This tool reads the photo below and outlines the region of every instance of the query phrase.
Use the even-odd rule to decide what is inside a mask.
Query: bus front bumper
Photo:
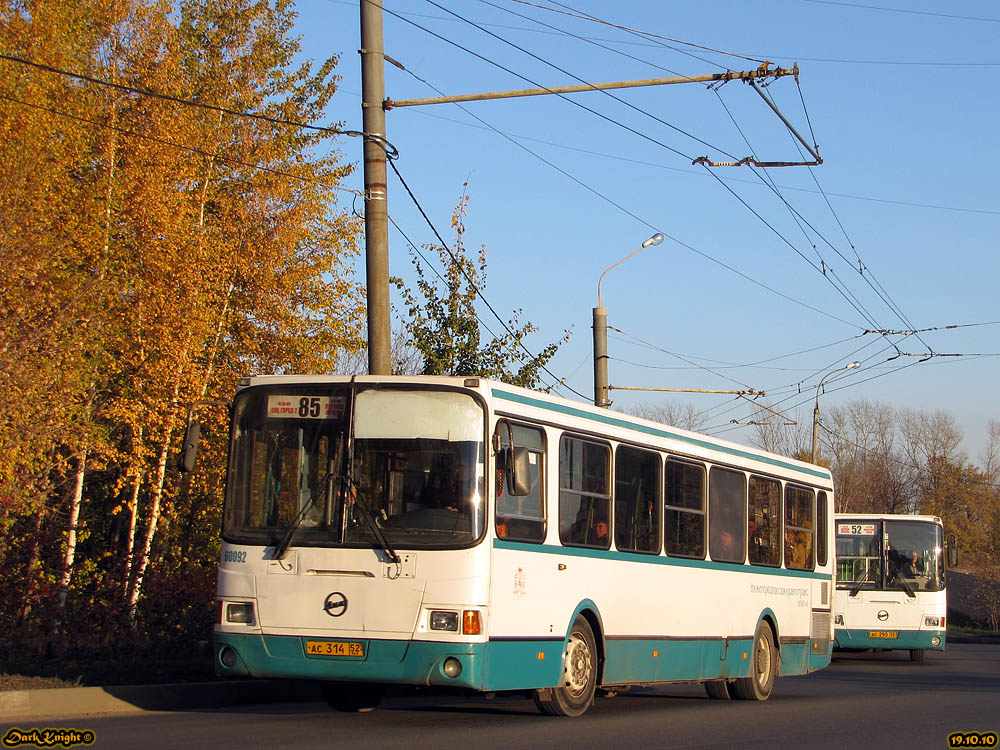
[[[485,643],[456,643],[371,639],[353,641],[363,646],[363,656],[313,655],[306,653],[307,637],[224,633],[216,632],[214,636],[215,671],[219,676],[290,679],[302,679],[448,686],[482,690]]]
[[[888,650],[899,649],[903,650],[926,649],[945,650],[946,634],[944,630],[879,630],[836,628],[835,633],[835,648],[846,649],[883,649]]]

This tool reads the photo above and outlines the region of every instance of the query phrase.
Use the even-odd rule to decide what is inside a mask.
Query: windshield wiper
[[[282,560],[290,546],[296,532],[304,520],[307,513],[314,507],[321,488],[325,488],[332,477],[332,473],[328,471],[314,489],[307,503],[305,504],[293,523],[279,543],[275,545],[273,559]]]
[[[859,580],[851,591],[850,597],[856,597],[864,583],[868,581],[870,573],[870,568],[866,567],[866,571],[864,576]]]
[[[349,475],[345,480],[346,485],[353,490],[354,504],[361,510],[367,524],[384,552],[392,563],[397,564],[401,563],[401,559],[395,549],[390,545],[376,521],[373,513],[367,502],[362,497],[357,484]],[[345,504],[348,494],[349,493],[345,493]]]
[[[891,580],[899,584],[910,598],[915,598],[915,594],[913,589],[906,581],[894,563],[890,560],[888,560],[888,564],[894,574],[893,578]]]

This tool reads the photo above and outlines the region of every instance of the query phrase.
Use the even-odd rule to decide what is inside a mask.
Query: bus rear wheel
[[[592,704],[596,688],[598,665],[596,643],[591,627],[583,616],[576,618],[568,639],[564,656],[564,668],[560,686],[535,690],[534,699],[540,711],[546,714],[556,716],[575,717],[583,714]]]
[[[709,698],[721,700],[729,700],[735,697],[733,683],[727,680],[716,680],[703,683]]]
[[[328,682],[322,684],[321,689],[324,698],[333,709],[342,712],[368,712],[374,710],[380,702],[385,692],[384,686],[375,684],[361,683],[336,683]]]
[[[745,678],[739,678],[732,683],[733,691],[736,697],[745,700],[755,700],[760,701],[767,700],[770,695],[777,672],[777,653],[775,648],[773,632],[767,622],[761,622],[758,626],[751,656],[750,675]]]

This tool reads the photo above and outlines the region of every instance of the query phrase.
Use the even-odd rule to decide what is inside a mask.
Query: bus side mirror
[[[947,567],[953,569],[958,566],[958,549],[957,540],[954,534],[950,534],[946,541]]]
[[[526,448],[516,446],[507,450],[509,483],[508,492],[511,496],[528,496],[531,490],[530,481],[529,452]]]
[[[200,424],[196,422],[191,422],[186,429],[183,448],[179,465],[179,470],[184,473],[192,472],[195,465],[200,434]]]

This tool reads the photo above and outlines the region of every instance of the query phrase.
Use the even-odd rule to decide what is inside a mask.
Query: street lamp
[[[818,447],[818,428],[819,414],[818,399],[820,390],[824,381],[831,375],[844,370],[857,368],[861,365],[860,361],[854,361],[843,367],[830,371],[823,376],[816,387],[816,393],[813,416],[812,439],[812,447],[811,462],[815,464],[816,460]]]
[[[641,246],[609,267],[601,274],[598,284],[598,306],[593,309],[594,370],[594,405],[606,409],[611,403],[608,398],[607,347],[607,310],[603,307],[601,295],[601,286],[604,276],[612,269],[647,247],[661,244],[665,238],[663,234],[657,233],[643,242]]]

